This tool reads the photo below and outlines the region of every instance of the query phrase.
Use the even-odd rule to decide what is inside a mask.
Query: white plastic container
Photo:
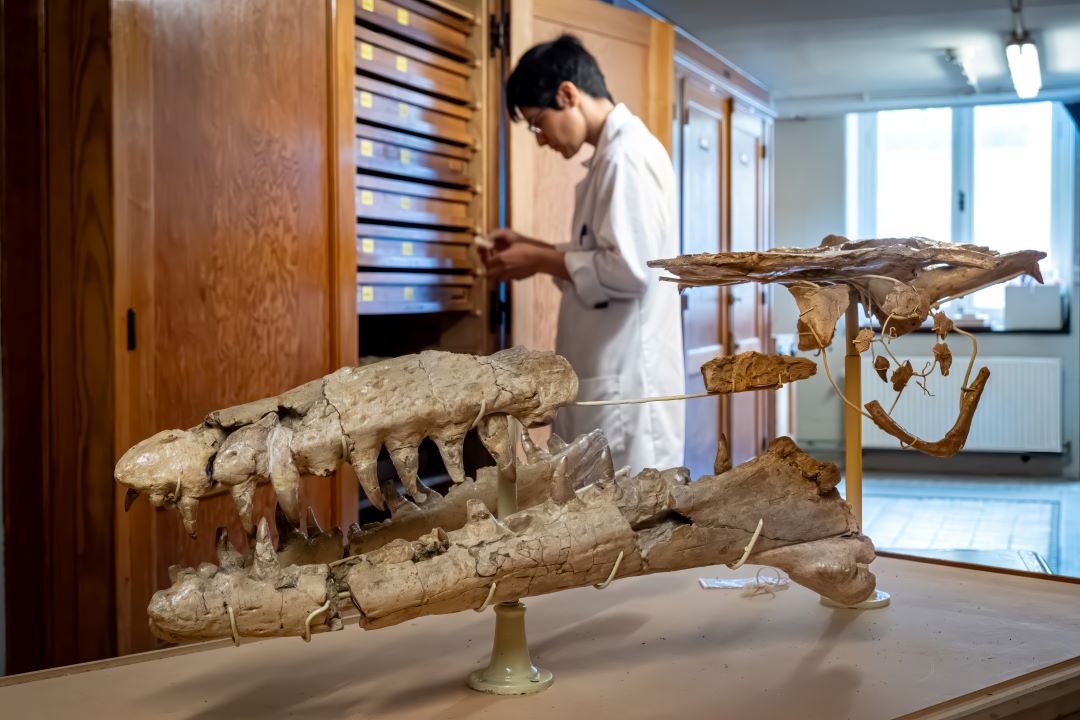
[[[1060,330],[1063,323],[1063,312],[1061,291],[1059,285],[1033,285],[1021,286],[1007,285],[1005,289],[1004,330]]]

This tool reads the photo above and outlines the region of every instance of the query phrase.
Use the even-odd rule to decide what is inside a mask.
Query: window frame
[[[1077,128],[1060,101],[1052,101],[1051,180],[1051,252],[1067,303],[1074,291],[1077,239],[1074,221],[1077,211],[1075,172]],[[845,118],[846,176],[846,232],[849,237],[867,238],[876,237],[877,213],[877,150],[878,114],[887,110],[847,114]],[[974,243],[974,112],[977,105],[951,106],[952,131],[951,240],[955,243]],[[991,331],[1001,332],[1003,310],[975,305],[970,295],[955,302],[954,307],[964,312],[977,311],[990,317]]]

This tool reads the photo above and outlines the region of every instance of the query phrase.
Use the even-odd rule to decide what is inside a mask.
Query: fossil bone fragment
[[[116,480],[128,488],[128,504],[139,493],[147,493],[154,504],[179,508],[187,531],[195,535],[198,500],[221,487],[231,492],[247,534],[253,535],[252,504],[256,482],[270,481],[283,511],[294,527],[299,521],[298,487],[301,475],[329,476],[345,460],[352,465],[365,492],[375,507],[385,508],[385,499],[375,471],[380,449],[385,445],[408,493],[419,503],[428,496],[417,477],[417,447],[426,436],[434,440],[454,482],[463,482],[462,444],[467,431],[479,424],[481,439],[492,454],[507,454],[506,415],[513,416],[528,428],[550,424],[557,408],[575,399],[578,380],[565,359],[552,353],[513,348],[485,357],[434,351],[400,357],[359,368],[345,368],[277,396],[210,413],[202,424],[187,430],[166,430],[135,445],[122,456],[115,469]]]
[[[815,248],[780,248],[762,252],[705,253],[651,261],[647,264],[668,270],[681,287],[739,284],[749,282],[785,284],[800,303],[800,349],[807,349],[802,332],[803,325],[819,335],[822,344],[829,344],[820,327],[835,327],[836,307],[806,288],[844,287],[854,289],[882,324],[887,322],[891,336],[901,336],[920,326],[939,302],[1026,274],[1042,283],[1038,262],[1046,253],[1027,251],[1000,254],[976,245],[945,243],[922,238],[855,240],[830,234]]]
[[[777,389],[788,383],[808,378],[816,374],[816,364],[811,360],[804,358],[770,355],[751,351],[732,356],[721,356],[710,360],[703,364],[701,368],[706,390],[712,393],[730,393],[757,390]]]
[[[230,546],[226,533],[219,534],[217,566],[205,562],[197,568],[169,569],[175,592],[155,594],[148,607],[151,631],[168,642],[187,642],[238,635],[260,637],[280,635],[304,635],[307,628],[314,632],[340,628],[340,614],[334,601],[336,591],[327,565],[297,565],[281,568],[275,554],[265,517],[259,523],[253,557],[248,561]],[[308,623],[309,616],[321,606],[326,609]]]
[[[480,499],[468,500],[466,525],[450,532],[437,527],[414,542],[399,539],[331,567],[321,565],[282,569],[287,581],[253,561],[251,566],[225,556],[228,567],[181,571],[171,587],[156,594],[151,602],[152,630],[173,642],[230,636],[228,607],[243,608],[237,617],[240,635],[304,635],[304,623],[331,598],[344,597],[362,612],[361,627],[372,629],[392,625],[420,616],[461,611],[492,603],[604,582],[617,564],[616,578],[734,561],[740,557],[760,518],[765,527],[748,561],[766,562],[787,571],[792,578],[837,601],[849,604],[865,599],[874,589],[875,578],[866,566],[874,558],[871,541],[862,536],[848,506],[834,489],[840,477],[835,466],[810,458],[786,438],[780,438],[763,455],[729,471],[690,483],[686,469],[646,470],[631,478],[622,473],[601,483],[590,483],[561,500],[554,496],[498,521]],[[274,623],[254,621],[268,615]],[[334,622],[319,614],[318,623]],[[296,572],[297,587],[288,587]]]
[[[816,286],[790,285],[788,289],[795,301],[799,311],[797,322],[798,346],[799,350],[812,350],[830,346],[834,335],[837,322],[845,313],[850,301],[850,292],[846,286],[838,285],[820,287]]]
[[[880,429],[898,439],[904,444],[931,456],[946,458],[957,454],[965,445],[973,418],[990,372],[985,366],[977,374],[970,386],[961,389],[960,408],[958,419],[942,439],[933,442],[920,439],[905,430],[889,416],[879,402],[874,400],[864,406],[873,421]]]
[[[467,503],[476,499],[489,508],[496,508],[498,492],[498,469],[493,467],[479,469],[475,480],[467,479],[462,483],[451,486],[445,496],[433,492],[427,502],[418,505],[407,500],[392,510],[390,519],[363,525],[354,524],[349,531],[350,555],[357,555],[372,551],[396,539],[414,540],[436,526],[450,532],[464,526],[467,520]],[[525,508],[540,504],[552,496],[567,497],[575,490],[589,483],[610,481],[615,474],[607,441],[600,430],[595,430],[567,443],[554,434],[550,437],[547,451],[534,447],[529,458],[516,466],[516,486],[518,507]]]

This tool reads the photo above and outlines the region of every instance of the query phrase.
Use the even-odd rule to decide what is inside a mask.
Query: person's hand
[[[529,244],[543,248],[550,247],[548,243],[528,237],[510,228],[503,227],[490,231],[486,236],[486,241],[489,247],[488,252],[493,253],[501,252],[506,249],[511,245],[520,243]]]
[[[555,251],[549,245],[547,250],[537,245],[526,242],[511,242],[500,246],[504,249],[491,251],[485,259],[488,276],[494,281],[498,282],[525,279],[535,274],[543,268],[545,260],[545,253]]]

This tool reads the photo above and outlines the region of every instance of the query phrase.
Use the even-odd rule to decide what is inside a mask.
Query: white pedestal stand
[[[554,681],[554,673],[533,664],[526,639],[525,624],[525,605],[518,601],[500,603],[494,606],[496,621],[491,657],[487,667],[470,674],[467,681],[469,687],[480,692],[498,695],[524,695],[537,693],[551,686]],[[504,518],[517,511],[516,480],[516,455],[513,455],[507,468],[499,468],[497,517]]]

